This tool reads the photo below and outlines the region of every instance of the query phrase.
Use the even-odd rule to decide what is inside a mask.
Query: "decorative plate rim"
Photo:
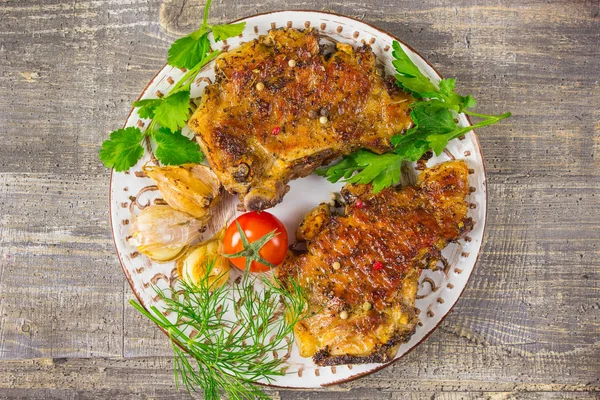
[[[483,220],[481,243],[471,271],[455,302],[434,326],[420,340],[398,357],[367,371],[355,374],[347,378],[319,385],[323,387],[328,387],[350,382],[375,373],[397,362],[415,349],[433,333],[445,320],[447,316],[451,314],[470,281],[477,266],[482,250],[487,226],[488,200],[487,189],[484,194],[485,202],[485,216]],[[443,75],[424,57],[413,47],[396,36],[370,23],[357,18],[333,12],[305,9],[290,10],[280,9],[250,15],[233,20],[227,23],[237,23],[251,18],[280,13],[305,13],[343,17],[367,26],[392,38],[408,48],[417,55],[443,80]],[[112,188],[114,171],[111,167],[110,175],[108,203],[109,201],[109,216],[112,239],[116,254],[124,274],[138,302],[147,309],[135,287],[132,279],[122,260],[116,241],[112,217],[113,213],[112,206]],[[483,185],[487,186],[487,172],[482,148],[476,130],[472,129],[473,138],[481,156],[481,164],[483,175]],[[157,77],[168,66],[166,62],[149,81],[136,100],[140,100]],[[260,386],[286,389],[307,390],[306,388],[280,385],[258,382],[252,382]],[[132,107],[123,124],[124,129],[136,107]],[[470,117],[465,114],[468,124],[473,125]],[[161,327],[157,326],[167,337],[168,333]]]

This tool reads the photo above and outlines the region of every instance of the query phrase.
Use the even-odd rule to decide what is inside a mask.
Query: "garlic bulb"
[[[184,164],[180,166],[165,166],[159,167],[147,166],[143,168],[144,172],[155,181],[158,188],[164,199],[170,206],[179,211],[185,212],[197,218],[201,219],[207,217],[209,213],[209,208],[218,198],[221,185],[216,176],[207,166],[196,164]]]
[[[169,261],[178,257],[188,245],[199,237],[205,222],[194,218],[188,214],[178,211],[167,205],[158,205],[145,208],[136,218],[131,228],[131,235],[130,244],[137,246],[139,252],[144,254],[156,261]]]
[[[224,251],[223,246],[223,241],[224,229],[214,237],[206,242],[200,243],[190,248],[177,262],[177,268],[180,278],[184,279],[188,284],[197,286],[201,284],[206,285],[210,290],[215,289],[223,285],[228,281],[230,269],[229,261],[221,255]],[[213,267],[208,271],[209,266]],[[206,278],[206,282],[202,281]]]

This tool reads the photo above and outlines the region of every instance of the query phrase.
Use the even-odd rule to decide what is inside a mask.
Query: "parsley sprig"
[[[144,132],[137,127],[129,127],[112,131],[109,139],[103,142],[99,157],[106,167],[113,168],[117,171],[126,171],[136,164],[145,152],[141,141],[148,139],[156,146],[155,156],[163,165],[178,165],[186,163],[198,163],[205,159],[198,144],[180,133],[191,114],[190,95],[191,85],[200,69],[219,55],[220,50],[212,51],[209,35],[212,31],[215,43],[241,34],[245,27],[245,22],[233,24],[213,25],[208,24],[208,16],[211,0],[205,6],[203,22],[199,29],[173,43],[168,52],[168,64],[177,68],[187,69],[186,73],[171,89],[167,95],[160,98],[143,99],[131,104],[137,108],[138,116],[152,120]]]
[[[393,44],[393,53],[397,84],[416,99],[411,106],[411,116],[414,126],[403,134],[394,135],[391,140],[393,151],[381,155],[362,149],[345,157],[335,165],[316,170],[318,174],[324,176],[331,182],[336,182],[342,179],[347,182],[364,184],[372,183],[374,193],[399,182],[401,175],[400,168],[404,161],[415,162],[432,149],[438,156],[443,152],[449,141],[459,137],[474,129],[493,124],[511,116],[510,112],[499,115],[488,115],[470,111],[477,103],[471,95],[461,96],[455,92],[456,78],[442,79],[437,86],[427,78],[411,60],[396,40]],[[455,119],[458,112],[482,119],[469,127],[459,127]]]

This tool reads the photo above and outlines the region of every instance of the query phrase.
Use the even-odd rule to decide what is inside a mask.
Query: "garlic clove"
[[[197,164],[186,164],[178,166],[164,166],[160,167],[146,166],[142,169],[150,178],[154,180],[163,198],[172,208],[189,214],[197,218],[207,221],[211,205],[212,205],[218,200],[221,186],[216,176],[208,166]]]
[[[169,206],[163,205],[158,205],[145,208],[136,218],[131,228],[131,238],[128,242],[137,247],[139,252],[146,255],[155,261],[164,262],[172,260],[176,258],[195,240],[199,237],[205,222],[194,218],[186,213],[178,211]]]
[[[220,254],[224,252],[223,245],[223,230],[210,240],[196,245],[189,249],[177,262],[177,269],[180,277],[189,284],[197,286],[201,285],[205,285],[212,290],[224,285],[228,281],[230,270],[230,265],[228,260]],[[208,270],[209,266],[212,269]]]

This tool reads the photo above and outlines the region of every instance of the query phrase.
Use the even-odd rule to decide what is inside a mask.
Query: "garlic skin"
[[[170,261],[180,256],[187,246],[199,237],[205,222],[195,218],[183,212],[178,211],[167,205],[155,205],[143,209],[132,224],[131,231],[132,238],[128,242],[137,247],[139,252],[145,254],[154,261],[163,262]]]
[[[145,166],[143,169],[147,176],[154,180],[163,198],[172,208],[189,214],[196,218],[203,219],[207,222],[210,208],[218,199],[221,185],[216,176],[208,166],[197,164],[184,164],[179,166]]]
[[[209,290],[213,290],[224,285],[228,280],[230,272],[230,267],[229,260],[221,255],[224,250],[223,240],[224,230],[221,230],[216,236],[205,242],[200,243],[192,247],[181,257],[177,261],[177,268],[180,278],[191,285],[199,286],[201,283],[209,288]],[[212,268],[207,277],[207,267],[212,264]],[[202,283],[203,278],[208,280]]]

